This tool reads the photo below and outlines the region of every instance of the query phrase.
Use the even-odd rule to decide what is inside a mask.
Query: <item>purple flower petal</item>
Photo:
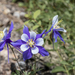
[[[39,51],[38,47],[33,47],[35,48],[31,48],[32,55],[33,54],[37,54]]]
[[[5,42],[10,44],[12,41],[9,39],[4,40],[7,41]]]
[[[22,44],[20,47],[21,50],[24,51],[28,50],[29,48],[30,47],[26,44]]]
[[[14,42],[10,42],[11,45],[15,48],[22,53],[21,49],[20,51],[20,46],[23,44],[25,44],[25,42],[21,40],[18,40]]]
[[[0,42],[0,51],[2,51],[5,45],[5,41],[1,41],[3,42]]]
[[[30,34],[30,39],[31,39],[35,40],[36,38],[36,33],[33,31],[31,31]]]
[[[54,36],[55,42],[57,42],[57,38],[58,36],[55,31],[53,32]]]
[[[11,37],[11,33],[14,27],[13,26],[13,22],[11,22],[11,25],[8,33],[6,39],[9,39]]]
[[[29,49],[23,52],[23,58],[24,62],[26,59],[30,59],[31,58],[33,54],[31,53],[31,49],[29,47]]]
[[[7,47],[8,55],[8,64],[9,62],[9,48],[7,43]]]
[[[57,34],[61,40],[62,41],[65,43],[65,42],[62,37],[60,33],[57,31],[56,32]]]
[[[37,34],[36,37],[36,39],[41,38],[42,38],[43,34],[45,34],[45,31],[47,30],[42,30],[44,31],[40,34]]]
[[[55,30],[58,31],[66,32],[66,30],[62,28],[58,28],[58,29]]]
[[[44,37],[43,38],[50,32],[53,27],[52,25],[50,29],[49,30],[49,31],[46,32]]]
[[[22,40],[26,42],[30,39],[29,38],[27,34],[22,34],[21,39]]]
[[[43,38],[39,38],[35,41],[35,45],[40,46],[41,46],[45,43],[44,42]]]
[[[52,25],[48,32],[50,32],[53,27]]]
[[[24,43],[26,43],[21,40],[16,40],[18,41],[12,42],[11,43],[12,46],[17,46],[15,47],[20,46]]]
[[[48,56],[50,54],[41,46],[37,46],[39,49],[39,53],[43,56]]]
[[[10,34],[13,29],[15,27],[13,26],[13,22],[11,22],[11,25],[9,31]]]
[[[23,33],[28,35],[29,38],[30,36],[29,30],[27,26],[24,26],[23,31]]]

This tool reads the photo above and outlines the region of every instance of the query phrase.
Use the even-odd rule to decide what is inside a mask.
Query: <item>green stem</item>
[[[34,54],[35,62],[35,71],[34,69],[35,73],[34,71],[35,75],[36,75],[36,56]]]
[[[67,67],[63,64],[64,67],[66,71],[67,75],[70,75],[68,69],[67,71]],[[56,51],[61,60],[63,61],[63,59],[60,55],[57,49]]]
[[[56,51],[58,55],[61,60],[62,62],[63,60],[63,59],[59,53],[59,51],[57,49]],[[67,71],[67,67],[63,64],[64,67],[66,71],[67,75],[70,75],[68,69]],[[54,49],[54,38],[52,36],[53,42],[53,51]]]
[[[12,51],[17,62],[20,70],[21,72],[21,69],[19,63],[17,59],[14,51],[12,47],[9,45]]]

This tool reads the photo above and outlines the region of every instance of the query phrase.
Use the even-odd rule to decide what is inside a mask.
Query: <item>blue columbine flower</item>
[[[57,39],[58,35],[61,40],[62,41],[65,43],[65,42],[62,37],[60,33],[58,31],[66,32],[66,30],[62,28],[61,29],[58,25],[61,21],[61,19],[58,23],[58,15],[54,16],[52,21],[52,25],[50,29],[46,34],[48,34],[51,30],[53,27],[53,36],[55,40],[56,43],[57,41]]]
[[[17,41],[11,43],[12,45],[20,47],[20,48],[23,52],[23,58],[24,60],[29,59],[31,58],[33,54],[35,54],[39,53],[43,56],[48,56],[49,54],[42,46],[44,43],[44,39],[43,41],[42,35],[44,34],[45,30],[40,34],[36,34],[34,31],[30,31],[30,33],[27,26],[24,26],[23,33],[21,37],[21,40],[17,40]]]
[[[8,63],[9,61],[9,51],[8,44],[11,44],[9,43],[13,41],[10,40],[12,29],[13,31],[13,22],[11,22],[11,25],[8,33],[7,34],[7,29],[6,28],[2,31],[0,31],[0,51],[2,51],[6,43],[7,46],[8,54]]]

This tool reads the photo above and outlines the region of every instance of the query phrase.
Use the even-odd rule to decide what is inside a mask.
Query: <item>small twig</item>
[[[67,69],[66,65],[63,64],[64,67],[66,71],[67,75],[69,75],[69,71]],[[63,60],[63,59],[59,53],[57,49],[56,51],[61,60],[62,62]]]
[[[54,49],[54,37],[53,39],[54,33],[52,33],[52,37],[53,45],[53,51]]]
[[[35,75],[36,75],[36,56],[34,54],[35,62],[35,71],[34,69],[35,73],[34,71]]]
[[[14,52],[13,48],[9,45],[14,55],[19,67],[19,68],[21,72],[21,69],[18,61]]]

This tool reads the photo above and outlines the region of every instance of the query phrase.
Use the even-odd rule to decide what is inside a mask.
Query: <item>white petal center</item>
[[[36,33],[33,31],[31,31],[30,34],[30,39],[31,39],[35,40],[36,38]]]
[[[45,43],[44,42],[43,38],[39,38],[35,41],[35,45],[40,46],[41,46]]]
[[[7,35],[7,29],[6,27],[3,31],[4,35]]]
[[[31,49],[32,54],[37,54],[39,51],[40,50],[36,47],[32,48]]]
[[[22,34],[21,39],[26,42],[30,39],[29,38],[27,34]]]
[[[52,24],[53,26],[58,23],[58,15],[57,15],[53,17]]]
[[[30,47],[26,44],[22,44],[20,47],[21,50],[24,51],[28,50],[29,48]]]

